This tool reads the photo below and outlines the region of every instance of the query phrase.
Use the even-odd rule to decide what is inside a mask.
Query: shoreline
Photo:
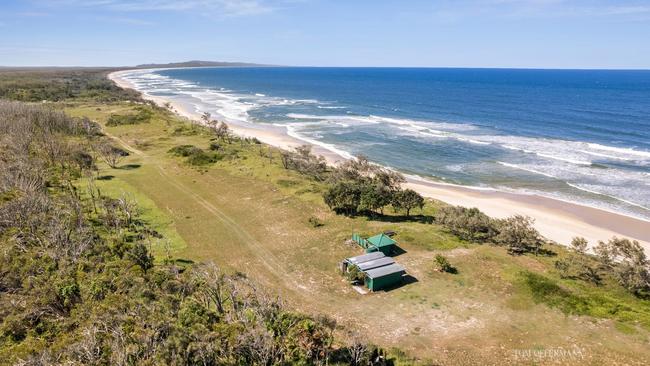
[[[412,189],[426,197],[436,199],[449,204],[470,207],[476,207],[491,217],[502,218],[516,214],[526,215],[535,219],[535,226],[543,236],[560,244],[568,245],[574,236],[584,236],[589,242],[590,247],[597,244],[599,240],[605,241],[615,236],[638,240],[645,250],[650,253],[650,222],[629,216],[597,208],[533,194],[522,194],[505,192],[494,190],[483,190],[431,181],[424,178],[407,176],[407,181],[403,186]],[[246,137],[254,137],[266,144],[287,150],[306,144],[311,145],[314,153],[325,157],[328,163],[334,165],[346,158],[319,145],[290,136],[286,128],[274,126],[257,126],[253,124],[243,125],[229,122],[228,125],[235,134]],[[135,70],[120,70],[106,76],[120,87],[139,91],[144,98],[162,106],[169,102],[174,113],[200,124],[200,114],[193,112],[179,102],[141,92],[120,75]],[[160,69],[141,69],[143,71]]]

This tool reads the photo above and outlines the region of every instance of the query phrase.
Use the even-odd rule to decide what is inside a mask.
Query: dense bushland
[[[106,74],[111,70],[104,69],[76,69],[72,70],[58,69],[10,69],[0,72],[0,99],[6,99],[30,102],[53,101],[61,101],[73,98],[85,98],[103,102],[122,101],[128,100],[135,101],[140,101],[140,94],[134,91],[122,89],[106,78]]]

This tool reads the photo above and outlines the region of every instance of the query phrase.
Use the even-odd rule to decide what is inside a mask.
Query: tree
[[[117,168],[120,161],[125,157],[130,154],[126,151],[117,147],[113,146],[109,144],[103,144],[98,147],[97,151],[104,162],[112,168],[115,169]]]
[[[404,190],[398,191],[393,195],[392,206],[397,210],[406,210],[406,216],[410,216],[410,211],[414,208],[418,208],[422,209],[424,205],[424,198],[418,193],[411,189]]]
[[[506,246],[511,254],[519,254],[533,251],[537,254],[542,244],[542,238],[538,231],[533,227],[534,219],[528,216],[516,215],[499,221],[498,228],[499,232],[495,239],[496,243],[502,245]]]
[[[136,243],[128,253],[128,258],[141,268],[145,273],[152,268],[154,263],[154,259],[147,249],[145,245],[141,243]]]
[[[383,187],[384,189],[395,192],[399,191],[401,187],[401,183],[403,183],[406,181],[403,175],[395,171],[383,168],[377,166],[374,170],[373,180],[377,186]]]
[[[349,281],[354,283],[363,282],[365,278],[365,277],[364,273],[360,270],[358,266],[354,265],[350,265],[352,266],[349,266],[347,271],[346,276]]]
[[[213,130],[215,135],[218,139],[223,140],[229,141],[231,132],[229,126],[224,122],[219,122],[215,127]]]
[[[95,169],[94,160],[92,156],[86,152],[82,150],[77,150],[71,156],[72,160],[77,166],[80,171],[86,171],[90,170]]]
[[[599,267],[593,264],[593,260],[587,255],[578,253],[569,254],[568,258],[555,261],[554,265],[556,270],[557,270],[562,278],[578,279],[598,285],[602,284],[602,278]]]
[[[384,207],[391,203],[391,194],[393,193],[384,186],[366,185],[362,189],[360,200],[360,209],[363,210],[375,211],[378,210],[383,214]]]
[[[303,145],[296,148],[295,152],[287,151],[281,151],[281,160],[284,168],[297,171],[302,174],[310,176],[315,180],[322,181],[327,170],[327,164],[325,160],[322,156],[317,156],[311,153],[311,146],[307,145]]]
[[[205,112],[201,115],[201,119],[204,124],[209,126],[210,125],[211,117],[211,113],[207,112]]]
[[[650,290],[650,275],[649,262],[643,249],[638,241],[631,241],[628,239],[614,237],[607,242],[600,241],[594,249],[598,257],[606,268],[613,270],[620,284],[628,290],[638,296],[647,295]]]
[[[445,227],[455,235],[464,240],[479,242],[492,240],[497,233],[496,224],[494,220],[482,212],[477,208],[467,208],[459,206],[444,206],[437,210],[435,214],[435,218],[436,222]]]
[[[340,182],[329,188],[323,195],[325,203],[327,204],[329,208],[337,212],[344,213],[348,215],[356,214],[361,201],[361,187],[354,183],[346,182]]]
[[[583,254],[585,253],[588,246],[588,242],[585,238],[581,237],[574,237],[571,242],[571,245],[572,249],[578,253]]]

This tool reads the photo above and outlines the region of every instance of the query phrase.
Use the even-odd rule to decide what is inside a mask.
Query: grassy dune
[[[380,220],[337,216],[324,205],[321,196],[325,186],[281,167],[278,149],[252,143],[221,143],[220,162],[197,167],[188,164],[185,158],[174,156],[167,151],[179,145],[193,145],[208,151],[210,134],[167,112],[155,109],[151,121],[132,125],[105,126],[111,114],[135,113],[135,104],[123,102],[111,104],[75,103],[60,106],[71,115],[88,117],[104,125],[105,131],[131,153],[116,170],[101,165],[97,186],[110,195],[130,194],[137,200],[147,221],[169,240],[151,244],[159,260],[170,250],[174,257],[197,262],[213,261],[228,271],[242,272],[276,293],[289,305],[312,314],[328,314],[378,345],[399,348],[427,363],[473,364],[542,363],[609,364],[613,363],[640,364],[649,359],[650,302],[638,300],[610,282],[598,287],[560,278],[553,268],[554,261],[567,254],[561,247],[552,247],[557,257],[509,256],[503,248],[463,242],[428,220],[441,203],[430,200],[413,220],[390,212]],[[389,291],[360,295],[337,274],[336,265],[343,258],[361,253],[359,248],[345,243],[352,233],[371,234],[390,229],[397,231],[396,240],[405,252],[396,258],[413,278],[408,284]],[[434,268],[435,254],[444,254],[458,270],[458,274],[439,273]],[[554,350],[578,350],[558,360],[539,356],[526,356],[525,350]],[[316,217],[324,225],[316,228],[308,222],[310,217]]]

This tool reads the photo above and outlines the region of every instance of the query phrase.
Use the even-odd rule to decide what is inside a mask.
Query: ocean
[[[650,219],[650,71],[415,68],[330,68],[274,67],[270,68],[206,68],[133,71],[123,76],[142,92],[171,99],[230,123],[285,126],[289,135],[326,148],[346,157],[362,154],[377,163],[414,175],[437,181],[483,189],[540,195],[600,208],[644,219]]]

